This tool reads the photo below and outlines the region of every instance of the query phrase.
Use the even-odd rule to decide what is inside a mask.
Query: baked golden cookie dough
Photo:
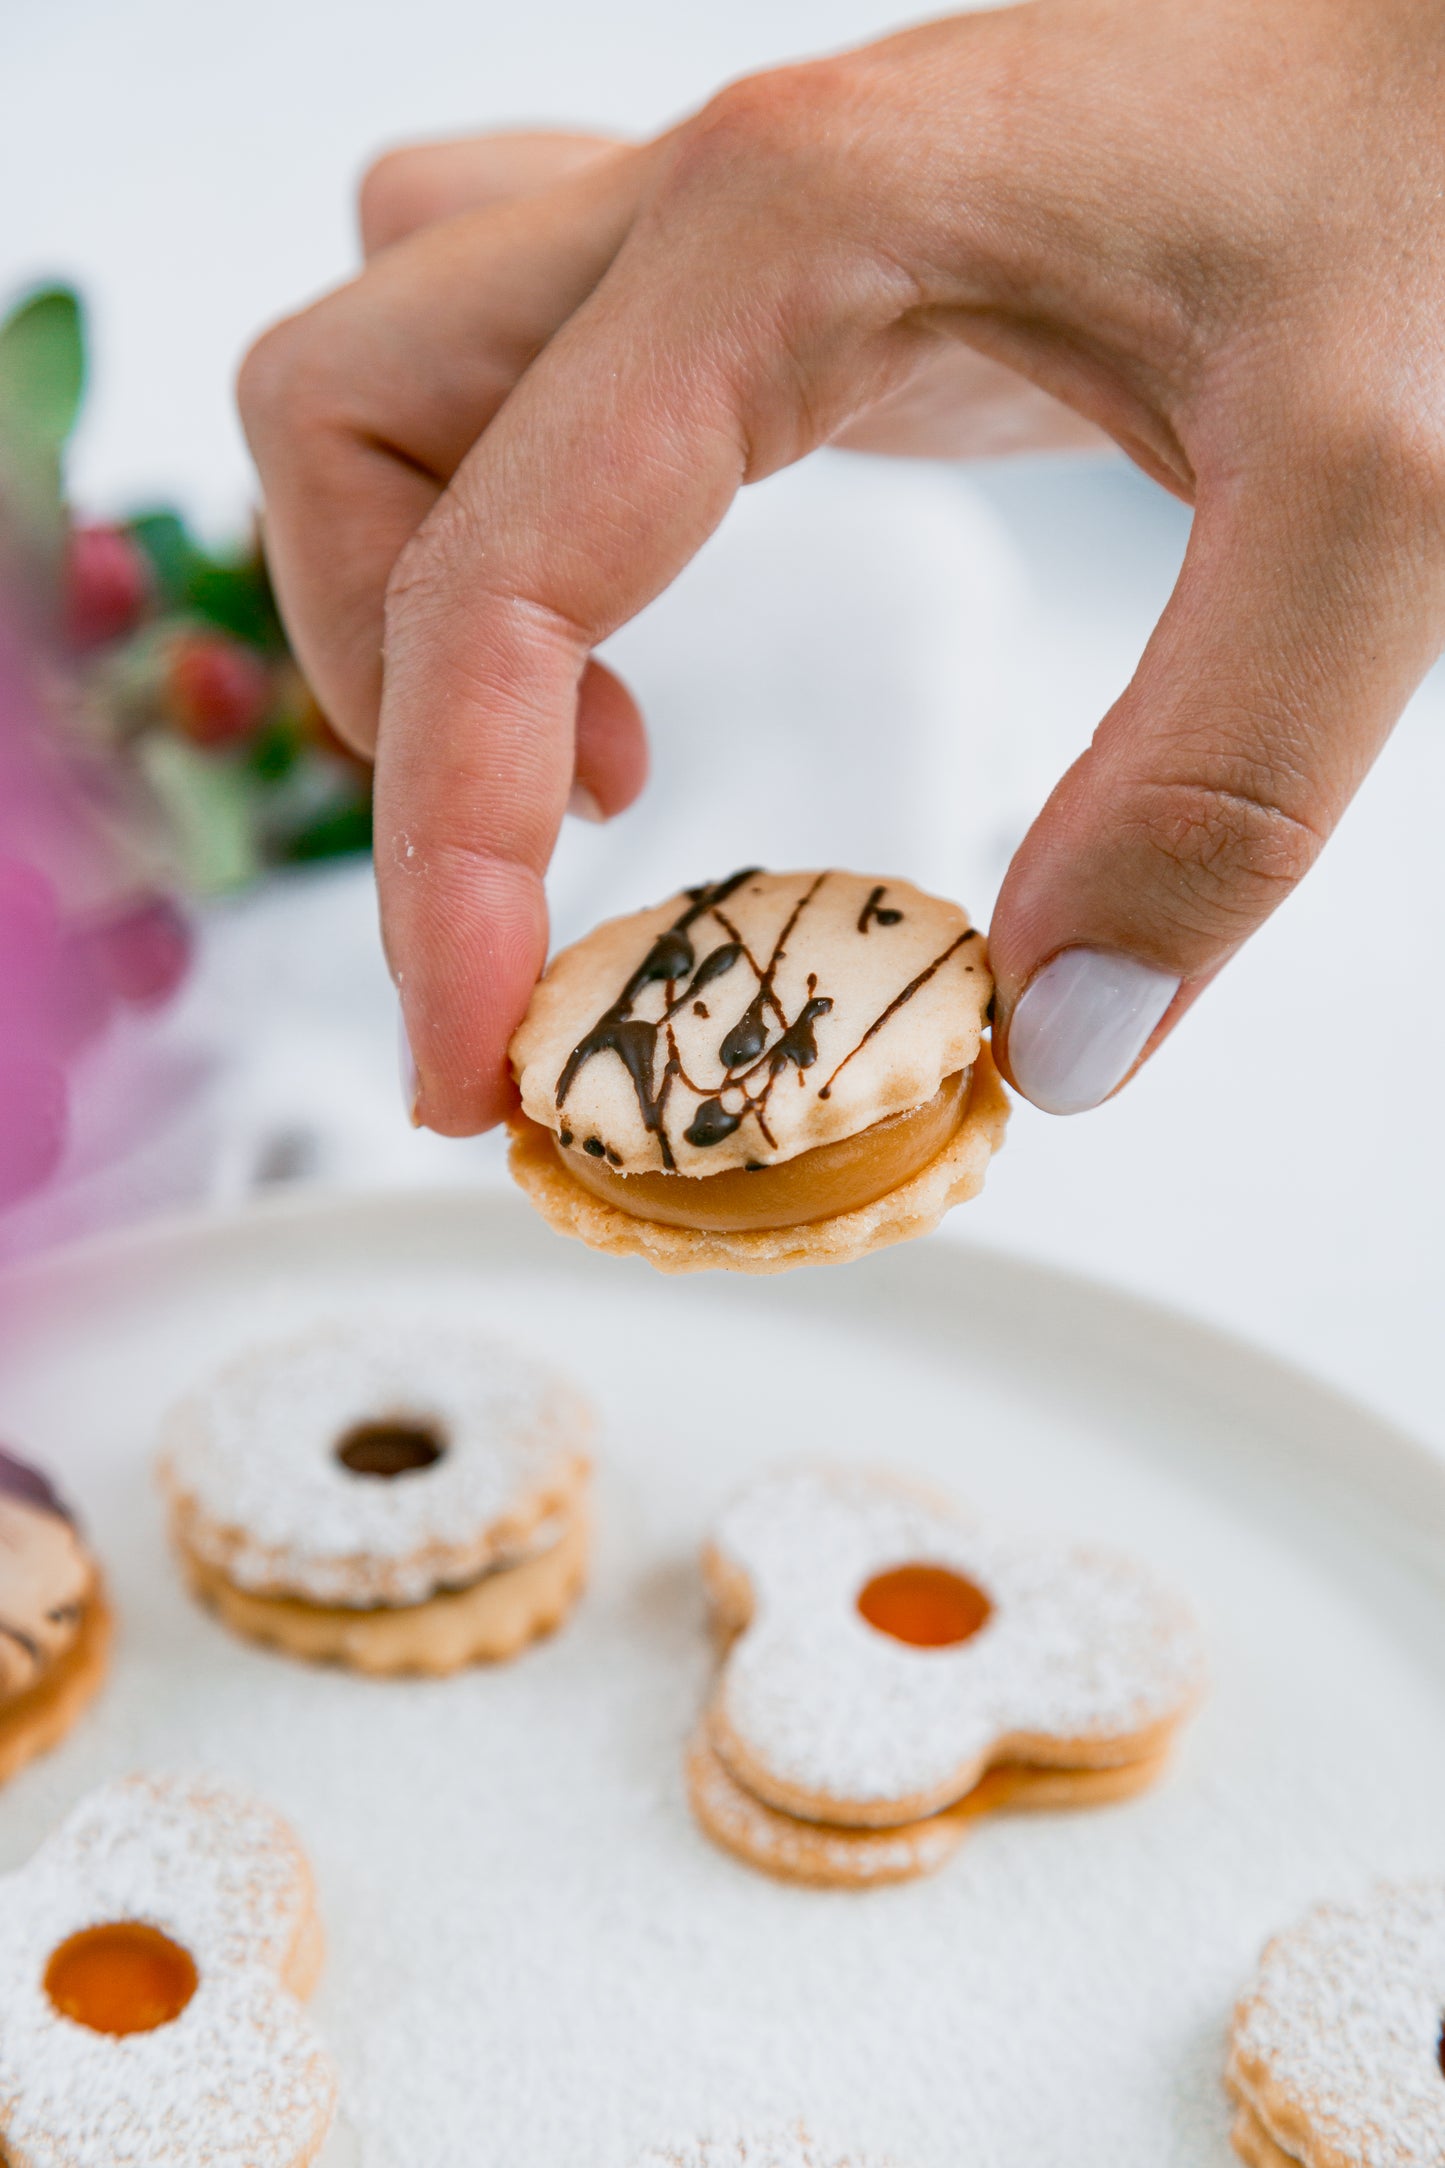
[[[642,1256],[663,1272],[724,1268],[763,1272],[847,1259],[930,1230],[950,1207],[978,1193],[1007,1121],[1007,1101],[983,1037],[993,988],[983,939],[960,908],[901,882],[836,871],[780,874],[749,869],[607,924],[553,959],[509,1048],[522,1106],[512,1123],[512,1175],[551,1225],[605,1251]]]
[[[0,1449],[0,1783],[61,1741],[96,1693],[106,1673],[113,1625],[98,1571],[73,1518],[47,1478],[38,1470]]]
[[[28,1863],[0,1883],[0,2159],[23,2168],[315,2168],[336,2114],[337,2075],[301,2012],[321,1969],[323,1941],[310,1870],[292,1831],[271,1809],[205,1780],[133,1777],[111,1782],[83,1799]]]
[[[866,1887],[930,1872],[948,1860],[979,1816],[1004,1809],[1098,1805],[1129,1797],[1154,1783],[1204,1684],[1203,1646],[1188,1608],[1142,1564],[1121,1554],[1019,1540],[963,1515],[947,1501],[881,1472],[806,1464],[760,1478],[729,1507],[703,1557],[712,1615],[724,1659],[686,1763],[689,1798],[699,1824],[728,1852],[780,1878],[838,1887]]]
[[[448,1673],[470,1663],[508,1658],[561,1623],[584,1584],[587,1566],[590,1409],[573,1387],[514,1350],[458,1325],[401,1326],[382,1318],[359,1318],[244,1355],[173,1412],[162,1443],[158,1474],[169,1503],[173,1542],[192,1591],[235,1631],[303,1658],[339,1662],[371,1675]]]
[[[1445,1879],[1380,1885],[1356,1904],[1320,1903],[1265,1948],[1255,1978],[1233,2015],[1225,2083],[1237,2111],[1231,2135],[1235,2151],[1250,2168],[1440,2168],[1445,2151]]]

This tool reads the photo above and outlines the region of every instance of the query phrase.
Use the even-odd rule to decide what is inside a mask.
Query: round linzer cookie
[[[713,2140],[648,2150],[635,2161],[634,2168],[891,2168],[891,2164],[874,2156],[840,2155],[835,2148],[817,2144],[801,2127],[791,2131],[719,2141]]]
[[[716,1624],[727,1653],[686,1765],[690,1798],[699,1822],[725,1849],[785,1879],[857,1887],[926,1873],[949,1858],[976,1817],[1001,1808],[1098,1804],[1132,1795],[1161,1774],[1173,1736],[1204,1689],[1201,1636],[1186,1606],[1137,1561],[1111,1552],[1022,1541],[964,1517],[947,1502],[890,1476],[863,1470],[802,1466],[758,1481],[726,1513],[703,1560]]]
[[[402,1327],[383,1318],[356,1318],[245,1354],[181,1404],[167,1421],[158,1465],[177,1550],[194,1591],[237,1631],[300,1656],[341,1662],[368,1673],[446,1673],[472,1662],[509,1657],[560,1623],[582,1588],[587,1564],[590,1409],[574,1387],[514,1349],[456,1324]]]
[[[1445,1880],[1383,1886],[1362,1904],[1322,1904],[1266,1947],[1254,1984],[1235,2012],[1226,2081],[1238,2109],[1232,2135],[1235,2150],[1250,2168],[1440,2168],[1445,2150]]]
[[[0,1881],[0,2155],[18,2168],[198,2168],[305,2168],[321,2154],[335,2114],[336,2076],[300,2010],[318,1975],[323,1947],[309,1870],[290,1828],[270,1809],[206,1783],[133,1778],[111,1783],[85,1799],[25,1867]]]
[[[98,1571],[72,1515],[44,1473],[0,1449],[0,1783],[61,1740],[97,1692],[107,1669],[112,1623]]]
[[[899,881],[835,871],[780,874],[750,868],[601,927],[553,959],[509,1048],[522,1105],[512,1124],[511,1172],[550,1224],[603,1250],[636,1253],[666,1272],[723,1267],[759,1272],[847,1259],[930,1230],[951,1206],[977,1194],[1007,1121],[1007,1103],[983,1037],[993,988],[983,939],[961,908]]]

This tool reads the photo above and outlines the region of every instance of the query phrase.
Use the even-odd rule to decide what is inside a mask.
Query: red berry
[[[160,1006],[176,992],[188,969],[192,945],[189,924],[175,903],[161,895],[150,895],[128,905],[89,929],[88,940],[111,991],[125,1002],[142,1007]]]
[[[178,728],[197,745],[214,749],[244,739],[255,729],[271,703],[272,683],[268,667],[252,650],[221,633],[196,633],[179,636],[172,644],[169,655],[166,692],[169,709]]]
[[[91,648],[117,639],[133,629],[145,611],[152,590],[149,561],[126,531],[106,525],[76,527],[70,534],[65,572],[65,617],[68,636],[76,647]]]
[[[56,1171],[64,1152],[68,1122],[67,1092],[63,1072],[57,1063],[36,1056],[0,1054],[0,1208],[40,1188]]]

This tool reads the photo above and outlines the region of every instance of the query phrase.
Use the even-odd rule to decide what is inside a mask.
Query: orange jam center
[[[958,1644],[976,1634],[991,1616],[993,1606],[987,1596],[969,1580],[947,1569],[931,1565],[909,1563],[880,1574],[868,1582],[857,1598],[858,1611],[871,1626],[897,1640],[918,1647],[942,1647]]]
[[[445,1441],[433,1427],[423,1423],[396,1419],[365,1422],[352,1427],[338,1442],[335,1449],[337,1459],[354,1474],[389,1479],[432,1466],[445,1453]]]
[[[190,1954],[158,1930],[139,1922],[118,1922],[86,1929],[70,1937],[52,1953],[44,1977],[45,1990],[58,2013],[95,2032],[118,2036],[154,2030],[179,2018],[196,1991],[199,1976]]]

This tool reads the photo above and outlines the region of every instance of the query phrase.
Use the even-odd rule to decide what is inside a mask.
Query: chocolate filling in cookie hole
[[[446,1451],[446,1440],[437,1428],[429,1424],[401,1419],[362,1422],[349,1429],[335,1446],[336,1457],[352,1474],[389,1480],[426,1469],[441,1459]]]
[[[860,1614],[874,1629],[910,1646],[936,1648],[956,1645],[974,1636],[989,1620],[994,1608],[984,1592],[962,1576],[946,1568],[911,1562],[877,1575],[866,1584],[856,1600]]]
[[[155,1928],[139,1922],[124,1921],[90,1927],[68,1938],[51,1954],[44,1977],[45,1990],[57,2013],[95,2032],[117,2037],[155,2030],[176,2020],[187,2007],[198,1987],[197,1968],[188,1952]]]

